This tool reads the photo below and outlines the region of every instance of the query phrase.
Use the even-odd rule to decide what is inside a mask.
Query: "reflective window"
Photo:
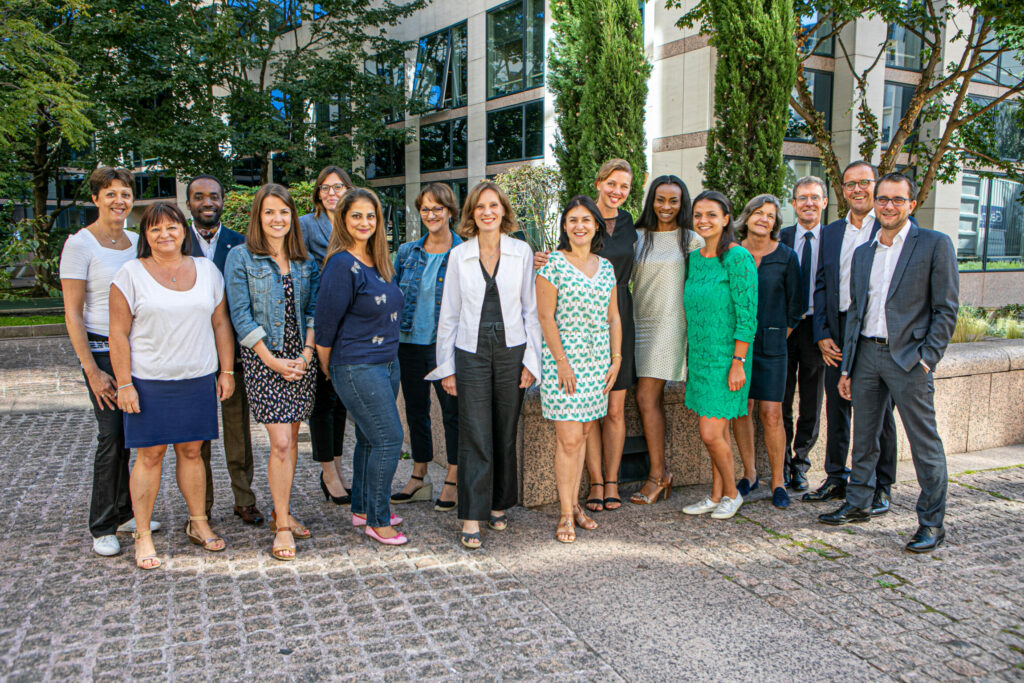
[[[1024,120],[1022,116],[1020,100],[1004,100],[976,120],[977,127],[986,131],[991,131],[991,137],[989,141],[993,144],[994,150],[1000,159],[1008,161],[1019,161],[1024,160]],[[980,108],[989,105],[994,98],[972,95],[968,96],[973,106]]]
[[[908,110],[910,101],[915,89],[913,86],[890,82],[886,82],[885,86],[882,122],[879,142],[883,149],[888,147],[895,135],[901,121]]]
[[[404,69],[401,62],[396,62],[382,58],[375,60],[371,59],[365,62],[365,69],[367,73],[377,75],[383,82],[386,88],[366,94],[367,99],[371,100],[371,106],[373,100],[381,100],[376,103],[385,111],[385,123],[395,123],[404,119]]]
[[[487,98],[509,94],[544,85],[544,0],[513,0],[513,1],[487,13]]]
[[[825,20],[818,26],[820,17],[817,11],[799,18],[801,37],[806,36],[802,47],[805,54],[813,50],[813,54],[821,56],[833,56],[835,39],[832,35],[833,27],[831,21]],[[819,27],[814,30],[815,25]]]
[[[467,118],[460,118],[420,127],[420,172],[440,171],[455,168],[464,168],[467,164]]]
[[[415,70],[413,97],[419,112],[465,106],[467,87],[467,44],[466,23],[464,22],[420,39]]]
[[[487,163],[495,163],[513,161],[544,156],[543,127],[543,99],[524,104],[488,112],[487,119]]]
[[[824,113],[826,130],[831,130],[832,95],[833,85],[833,74],[828,72],[822,72],[804,69],[804,75],[813,100],[815,110]],[[814,139],[809,127],[804,119],[798,115],[794,109],[789,107],[789,120],[785,136],[787,140],[810,142]],[[796,93],[794,89],[794,98]]]
[[[406,229],[406,198],[405,185],[392,185],[372,188],[377,194],[381,202],[383,214],[383,224],[387,232],[388,243],[390,251],[395,252],[401,244],[405,243]]]
[[[818,159],[792,157],[786,156],[784,160],[785,167],[784,192],[780,198],[781,202],[781,219],[784,226],[796,224],[796,215],[791,203],[794,187],[798,179],[807,176],[815,176],[825,181],[827,187],[828,181],[824,167]],[[826,217],[828,210],[828,206],[822,217],[822,224],[827,225],[828,221]]]
[[[365,158],[365,177],[369,179],[405,175],[405,143],[391,139],[378,140],[371,152]]]
[[[999,38],[993,38],[992,45],[987,49],[981,50],[979,56],[981,60],[993,59],[992,61],[977,73],[972,79],[973,81],[1012,87],[1024,80],[1024,53],[1016,53],[1009,51],[1000,52]],[[993,58],[993,53],[999,53]]]
[[[957,253],[960,270],[987,270],[1017,268],[1024,268],[1022,241],[1024,233],[1024,206],[1022,200],[1024,185],[1001,177],[991,178],[982,177],[976,173],[964,172],[963,177]]]
[[[922,41],[920,37],[906,28],[895,24],[890,24],[888,28],[888,41],[886,49],[886,66],[917,71],[922,69]]]
[[[326,101],[316,102],[314,108],[314,122],[317,129],[330,135],[335,135],[348,133],[350,129],[349,122],[349,102],[343,95]]]
[[[273,14],[270,20],[270,30],[275,33],[283,33],[296,28],[301,25],[301,4],[300,0],[272,0],[273,10]]]

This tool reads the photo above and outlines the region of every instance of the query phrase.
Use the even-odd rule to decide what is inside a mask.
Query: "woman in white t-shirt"
[[[110,291],[110,343],[111,361],[117,384],[117,404],[124,414],[125,446],[138,448],[130,479],[131,496],[139,528],[147,529],[160,483],[162,461],[168,445],[174,444],[177,461],[177,480],[190,514],[184,532],[190,541],[213,553],[225,549],[225,542],[213,533],[205,513],[205,470],[201,456],[201,442],[218,438],[217,400],[225,400],[233,393],[234,341],[224,293],[223,277],[210,259],[190,257],[191,241],[185,218],[176,206],[162,201],[149,207],[141,219],[138,259],[126,263],[114,277]],[[136,532],[135,562],[140,569],[154,569],[160,566],[149,531]]]
[[[132,207],[134,179],[130,172],[122,168],[99,167],[91,174],[88,181],[92,201],[98,209],[98,219],[69,237],[63,247],[59,268],[67,328],[71,343],[80,362],[90,393],[98,428],[97,445],[94,457],[92,494],[89,515],[89,527],[95,553],[105,556],[117,555],[121,550],[115,532],[135,530],[128,484],[130,452],[124,445],[123,420],[115,399],[116,387],[110,362],[108,342],[108,297],[112,278],[124,263],[135,258],[138,235],[123,228]]]

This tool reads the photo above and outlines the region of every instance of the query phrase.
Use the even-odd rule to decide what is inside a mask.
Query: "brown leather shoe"
[[[257,509],[255,505],[245,506],[236,506],[233,507],[234,514],[240,517],[244,523],[251,525],[259,525],[264,522],[264,518],[261,512]]]

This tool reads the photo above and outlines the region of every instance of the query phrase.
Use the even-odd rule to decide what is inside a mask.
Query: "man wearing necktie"
[[[235,391],[230,398],[221,403],[224,447],[228,471],[234,497],[234,513],[248,524],[261,524],[264,518],[255,505],[256,500],[251,486],[254,470],[249,420],[249,409],[241,366],[241,356],[236,347],[234,374]],[[244,236],[223,226],[221,220],[224,204],[223,187],[217,178],[201,174],[190,181],[186,190],[188,208],[192,216],[193,244],[193,256],[210,258],[222,273],[230,249],[245,243]],[[213,504],[213,491],[210,441],[202,444],[201,454],[206,470],[206,512],[209,517]]]
[[[805,491],[808,487],[806,473],[810,467],[809,453],[817,441],[824,382],[824,364],[814,337],[813,317],[814,313],[814,281],[817,268],[820,239],[822,214],[828,202],[827,189],[823,180],[812,175],[799,179],[793,189],[792,204],[797,215],[797,224],[782,229],[779,240],[797,253],[801,269],[802,300],[806,307],[803,320],[793,329],[787,341],[788,347],[787,379],[783,407],[783,421],[786,433],[785,470],[788,486],[795,491]],[[800,398],[798,415],[794,431],[793,402],[798,385]]]
[[[946,458],[935,419],[933,374],[951,338],[956,323],[959,297],[959,281],[955,250],[948,235],[919,227],[908,218],[916,206],[917,187],[912,178],[894,172],[878,180],[874,194],[877,220],[880,226],[877,237],[854,251],[851,274],[851,299],[838,388],[843,397],[852,400],[854,412],[854,439],[852,465],[845,503],[836,511],[819,516],[821,523],[837,525],[870,521],[883,415],[891,397],[896,403],[908,440],[921,492],[916,505],[919,527],[905,547],[909,552],[930,552],[943,543],[947,484]]]

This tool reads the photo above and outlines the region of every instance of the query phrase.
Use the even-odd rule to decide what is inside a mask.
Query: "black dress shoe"
[[[905,549],[910,552],[917,553],[925,553],[930,552],[937,548],[944,542],[945,536],[945,532],[943,527],[932,527],[920,525],[911,540],[906,544]]]
[[[791,490],[799,492],[800,491],[806,491],[808,488],[808,483],[805,475],[801,471],[795,470],[790,473],[790,480],[788,486]]]
[[[819,521],[825,524],[838,526],[853,523],[862,523],[871,520],[870,508],[858,508],[848,503],[844,503],[841,507],[830,513],[823,514],[818,516]]]
[[[845,499],[846,495],[846,482],[842,481],[827,481],[815,491],[805,494],[801,499],[806,502],[825,502],[833,500]]]
[[[890,495],[883,490],[877,488],[873,496],[871,508],[871,516],[879,516],[888,513],[890,509]]]

